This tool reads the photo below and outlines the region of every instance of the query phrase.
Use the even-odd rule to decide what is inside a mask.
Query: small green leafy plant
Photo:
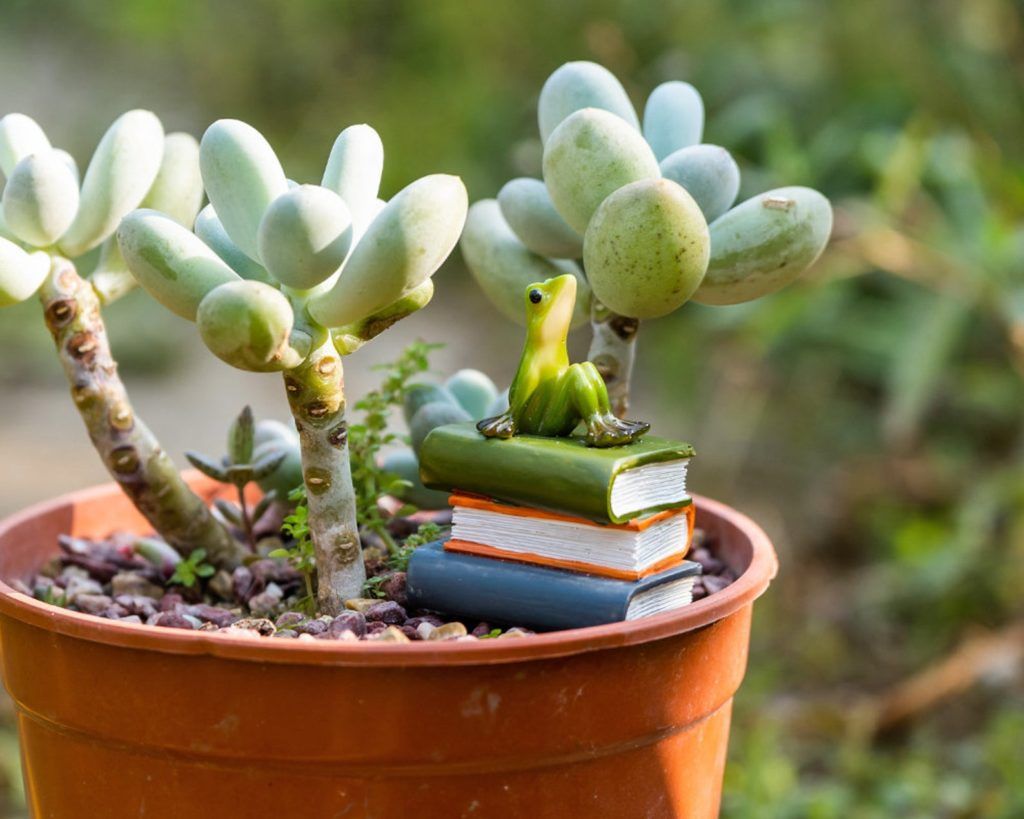
[[[219,498],[214,501],[215,508],[226,522],[236,527],[242,532],[243,540],[251,552],[256,553],[255,526],[278,498],[278,489],[270,488],[287,470],[290,451],[297,448],[297,444],[268,433],[257,439],[257,429],[251,408],[247,405],[231,425],[228,437],[228,452],[218,461],[194,451],[186,452],[186,457],[193,466],[216,481],[234,486],[238,497],[238,504]],[[245,492],[248,485],[255,482],[264,489],[264,495],[251,507]],[[294,483],[301,482],[301,473],[290,476]]]
[[[298,608],[312,615],[316,607],[315,585],[316,581],[316,566],[315,553],[308,521],[308,506],[305,485],[299,485],[289,494],[288,499],[295,504],[292,512],[285,517],[282,524],[282,532],[295,540],[291,546],[275,549],[267,555],[272,558],[286,559],[303,578],[305,594],[298,602]]]
[[[205,549],[199,548],[192,551],[188,557],[183,559],[176,565],[173,573],[167,582],[169,586],[179,585],[189,588],[194,587],[200,578],[206,578],[212,576],[216,570],[213,565],[205,561],[207,554]]]
[[[399,549],[387,527],[387,515],[382,510],[379,502],[382,495],[398,496],[410,483],[401,476],[389,470],[381,457],[384,448],[398,440],[398,435],[388,430],[391,410],[402,405],[412,378],[428,370],[430,353],[441,346],[418,341],[408,346],[395,361],[376,367],[384,373],[380,386],[366,394],[354,407],[363,413],[362,422],[349,426],[349,442],[353,483],[356,497],[357,516],[360,526],[376,535],[386,545],[389,555],[395,556]],[[411,514],[416,508],[407,504],[396,512],[400,515]]]

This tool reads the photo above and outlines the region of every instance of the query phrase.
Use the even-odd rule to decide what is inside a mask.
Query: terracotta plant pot
[[[750,519],[715,501],[698,498],[698,524],[718,535],[722,556],[741,577],[726,590],[679,611],[626,623],[513,639],[474,642],[387,644],[260,640],[120,623],[48,606],[0,584],[0,643],[6,686],[17,706],[27,798],[36,817],[218,817],[489,817],[714,817],[718,811],[732,700],[745,672],[752,604],[777,571],[776,555],[764,533]],[[145,525],[113,485],[72,494],[30,509],[0,523],[0,578],[27,578],[56,551],[58,533],[98,537],[118,528],[145,531]],[[211,485],[196,478],[193,485],[212,493]]]

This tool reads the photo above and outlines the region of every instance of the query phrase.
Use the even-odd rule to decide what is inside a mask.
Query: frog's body
[[[589,446],[606,447],[630,443],[649,430],[649,423],[621,420],[612,413],[605,383],[592,362],[569,364],[566,341],[576,299],[576,278],[571,275],[564,275],[528,286],[525,299],[528,318],[526,343],[509,395],[510,407],[504,414],[478,422],[477,428],[487,437],[508,438],[518,434],[531,434],[551,437],[570,435],[582,422],[586,428],[585,441]]]

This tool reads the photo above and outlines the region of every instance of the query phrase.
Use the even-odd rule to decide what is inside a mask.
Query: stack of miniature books
[[[409,597],[416,606],[487,621],[524,625],[545,630],[573,628],[634,619],[688,605],[700,565],[685,559],[693,533],[694,509],[686,488],[686,471],[693,452],[688,444],[651,437],[613,448],[588,447],[579,439],[522,435],[507,440],[485,439],[471,423],[442,426],[430,433],[420,451],[421,478],[428,487],[450,491],[453,514],[451,538],[419,548],[409,562],[408,581]]]

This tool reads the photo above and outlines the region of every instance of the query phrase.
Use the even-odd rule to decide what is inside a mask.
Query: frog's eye
[[[543,297],[542,292],[538,289],[535,288],[530,290],[529,294],[529,298],[532,304],[536,304],[540,303]]]

